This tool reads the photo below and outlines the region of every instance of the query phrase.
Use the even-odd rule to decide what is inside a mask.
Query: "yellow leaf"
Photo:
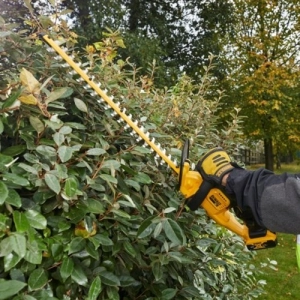
[[[92,231],[90,231],[86,228],[85,223],[86,222],[82,221],[78,223],[75,228],[75,236],[79,236],[85,238],[87,238],[95,235],[97,232],[96,228],[97,228],[96,224],[97,223],[93,222],[93,227]]]
[[[116,40],[116,42],[117,46],[122,48],[126,48],[125,44],[124,43],[123,39],[120,38]]]
[[[37,93],[39,92],[40,84],[36,78],[34,77],[32,73],[28,71],[24,68],[22,68],[22,70],[20,74],[20,79],[22,84],[26,89],[29,93]]]
[[[275,101],[273,106],[272,109],[276,110],[280,110],[279,103],[279,101]]]
[[[31,94],[27,94],[29,95],[23,95],[19,96],[19,98],[18,99],[23,103],[31,105],[36,105],[38,102],[37,98]]]

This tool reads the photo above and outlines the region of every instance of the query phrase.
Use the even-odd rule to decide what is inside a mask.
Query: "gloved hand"
[[[207,181],[211,183],[215,186],[220,187],[222,182],[222,178],[235,167],[231,162],[229,155],[221,148],[220,147],[212,149],[203,156],[200,159],[196,166],[196,170],[199,171],[204,181]]]

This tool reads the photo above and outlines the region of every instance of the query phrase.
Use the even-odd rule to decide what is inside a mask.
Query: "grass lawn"
[[[300,272],[298,271],[296,257],[296,239],[295,235],[282,234],[278,234],[278,245],[274,248],[256,251],[256,254],[253,260],[253,264],[258,267],[262,265],[266,265],[262,268],[263,273],[256,277],[266,281],[265,292],[267,293],[257,298],[261,300],[273,300],[300,299]],[[282,165],[282,169],[274,171],[278,173],[286,172],[291,173],[300,173],[300,165]],[[254,169],[259,166],[253,166],[247,169]],[[277,262],[277,264],[272,264],[273,260]]]
[[[266,280],[265,290],[265,294],[259,297],[258,299],[265,300],[273,300],[300,299],[300,273],[297,267],[296,254],[295,249],[296,243],[294,235],[278,234],[278,245],[274,248],[256,251],[256,255],[252,262],[257,267],[265,265],[262,270],[264,272],[257,277],[257,279]],[[269,262],[276,261],[276,265]]]

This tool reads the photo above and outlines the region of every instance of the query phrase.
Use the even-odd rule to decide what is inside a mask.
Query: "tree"
[[[123,38],[115,32],[107,32],[104,39],[96,45],[89,45],[84,49],[76,48],[76,33],[66,30],[65,22],[56,22],[50,31],[35,18],[26,24],[31,24],[27,36],[15,30],[0,17],[0,49],[12,68],[0,71],[1,79],[0,125],[1,137],[0,170],[1,174],[0,192],[0,294],[2,299],[147,299],[151,298],[166,299],[217,298],[230,299],[253,298],[261,293],[260,283],[256,281],[247,265],[251,255],[243,249],[241,239],[218,227],[206,217],[202,210],[193,213],[185,209],[181,198],[176,189],[176,181],[168,169],[156,163],[155,157],[137,141],[99,97],[51,51],[47,51],[47,46],[38,33],[46,33],[60,44],[75,62],[84,66],[88,75],[112,96],[148,130],[171,154],[172,150],[168,145],[173,145],[171,116],[169,110],[163,111],[165,100],[172,99],[174,103],[167,103],[177,118],[176,100],[188,98],[188,105],[181,104],[179,114],[185,118],[191,111],[204,114],[202,103],[196,100],[203,96],[191,92],[202,88],[185,76],[170,92],[156,89],[135,69],[124,69],[126,62],[119,59],[116,52]],[[209,126],[209,117],[203,121],[193,116],[188,122],[197,121],[198,132],[202,132],[201,125],[206,125],[205,129],[215,134],[214,125]],[[218,109],[218,99],[205,102],[207,111],[213,114]],[[187,136],[193,136],[195,128],[181,124],[178,118],[176,127],[185,128]],[[157,117],[168,122],[168,142],[163,134],[164,126]],[[173,149],[175,157],[180,151]],[[208,90],[209,83],[203,85]]]
[[[275,139],[282,144],[287,144],[291,141],[291,137],[298,133],[298,117],[295,109],[298,105],[298,98],[294,93],[300,88],[297,79],[299,75],[299,58],[296,54],[300,51],[299,38],[300,34],[299,27],[299,6],[297,1],[254,1],[234,1],[237,21],[234,39],[228,48],[225,60],[230,56],[232,64],[230,66],[231,70],[228,77],[231,82],[230,86],[229,99],[233,99],[234,104],[242,108],[242,114],[248,116],[245,120],[245,137],[255,140],[263,140],[265,147],[265,160],[267,168],[273,170],[274,144]]]
[[[231,4],[225,1],[184,1],[178,2],[162,0],[151,1],[137,0],[103,1],[94,0],[90,6],[79,0],[65,0],[64,5],[68,8],[73,9],[74,24],[77,33],[85,38],[82,43],[98,41],[107,27],[113,30],[121,30],[127,48],[119,52],[124,59],[130,57],[131,62],[146,70],[152,62],[156,60],[156,85],[161,87],[173,85],[179,74],[178,70],[184,71],[193,78],[197,78],[197,74],[202,71],[201,66],[207,63],[210,53],[218,55],[222,47],[222,38],[230,29],[233,22]],[[219,75],[218,70],[216,66],[213,72]]]

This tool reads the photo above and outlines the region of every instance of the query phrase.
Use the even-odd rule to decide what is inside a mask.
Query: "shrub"
[[[207,218],[203,210],[191,212],[186,209],[178,192],[176,178],[168,168],[157,163],[150,150],[142,146],[106,107],[78,80],[78,75],[70,74],[62,62],[56,60],[43,41],[32,29],[42,30],[41,24],[32,22],[31,32],[17,31],[0,19],[1,89],[0,127],[1,137],[0,169],[2,178],[0,185],[0,299],[28,300],[39,299],[165,299],[250,299],[260,294],[261,290],[247,264],[252,255],[244,249],[241,239],[220,228]],[[220,108],[217,101],[204,101],[202,90],[210,88],[209,75],[198,84],[184,76],[179,80],[178,85],[169,90],[156,90],[151,81],[152,71],[143,76],[129,62],[119,61],[115,57],[118,45],[122,46],[122,40],[118,33],[108,32],[104,41],[81,50],[76,48],[76,34],[64,29],[48,32],[55,39],[59,39],[63,45],[73,49],[68,52],[88,70],[90,75],[131,114],[175,157],[180,155],[179,144],[186,137],[194,140],[192,155],[196,158],[209,142],[218,143],[225,132],[234,149],[228,130],[217,129],[216,111]],[[234,134],[238,133],[238,117],[234,116],[232,126]]]

